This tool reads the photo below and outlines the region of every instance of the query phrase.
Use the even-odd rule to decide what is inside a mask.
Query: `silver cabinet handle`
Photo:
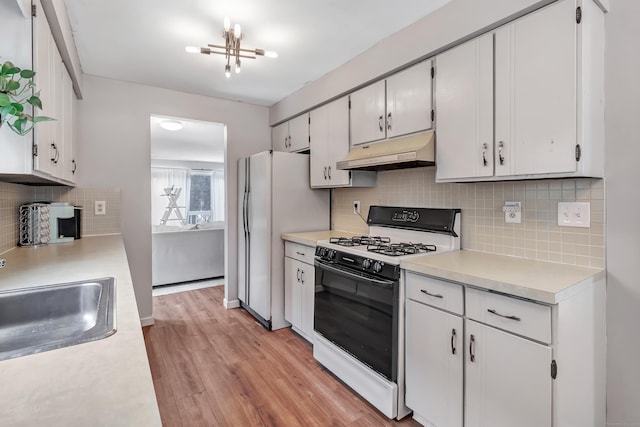
[[[378,123],[379,127],[379,131],[382,132],[384,131],[383,122],[383,115],[380,115],[379,118]]]
[[[499,161],[500,165],[504,165],[504,157],[503,153],[504,145],[503,141],[500,141],[498,145],[498,153]]]
[[[327,180],[327,166],[325,166],[324,169],[324,179]]]
[[[331,179],[331,166],[329,166],[328,169],[328,177],[330,181]]]
[[[483,143],[482,146],[482,154],[483,166],[487,166],[488,164],[487,158],[486,155],[488,149],[488,145],[485,143]]]
[[[492,309],[487,309],[488,312],[494,315],[504,318],[516,321],[521,321],[521,318],[513,315],[504,315],[497,312],[496,310]]]
[[[75,173],[77,169],[77,164],[74,158],[72,161],[72,174],[76,174]]]
[[[451,351],[454,356],[456,353],[457,340],[456,339],[456,330],[454,329],[452,329],[451,336]]]
[[[286,149],[288,146],[288,137],[285,137],[284,140],[284,145]]]
[[[471,334],[470,337],[469,353],[471,362],[475,362],[475,338],[473,334]]]
[[[301,278],[300,279],[301,273],[301,271],[298,267],[297,272],[297,281],[300,282]]]
[[[304,284],[304,270],[301,270],[301,283]]]
[[[392,128],[392,114],[390,111],[387,116],[387,130],[391,130]]]
[[[301,256],[303,256],[306,254],[298,251],[296,251],[296,255],[297,254]]]
[[[424,289],[422,289],[419,291],[429,296],[437,298],[443,298],[443,295],[439,294],[433,294]]]

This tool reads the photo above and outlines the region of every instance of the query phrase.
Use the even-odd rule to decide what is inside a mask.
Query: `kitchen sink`
[[[0,360],[9,359],[75,345],[108,337],[116,332],[116,303],[115,278],[105,278],[43,286],[0,292]]]

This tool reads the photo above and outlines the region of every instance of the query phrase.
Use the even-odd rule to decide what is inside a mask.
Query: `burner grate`
[[[344,246],[354,246],[371,245],[375,245],[390,244],[390,237],[373,236],[358,236],[349,238],[345,237],[336,237],[330,238],[329,243]]]
[[[383,243],[381,244],[371,244],[367,245],[367,251],[381,254],[389,256],[398,256],[418,254],[436,251],[436,246],[434,245],[421,244],[405,243]]]

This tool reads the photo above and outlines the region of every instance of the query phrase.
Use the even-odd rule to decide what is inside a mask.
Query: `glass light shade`
[[[185,49],[186,52],[193,53],[200,53],[200,48],[198,47],[190,46],[186,46]]]
[[[230,65],[228,64],[226,65],[225,66],[225,75],[228,79],[230,77],[231,73],[230,69]]]
[[[264,54],[265,57],[275,58],[279,57],[278,56],[277,52],[269,51],[265,51]]]
[[[239,59],[236,60],[235,69],[235,73],[238,74],[241,72],[241,63]]]
[[[234,27],[234,36],[237,38],[241,38],[242,31],[241,28],[240,24],[238,24],[236,23]]]
[[[224,28],[225,32],[229,31],[230,27],[230,21],[229,17],[225,16],[224,21]]]
[[[175,120],[161,120],[160,125],[163,129],[171,131],[175,131],[179,130],[183,128],[183,124],[179,121]]]

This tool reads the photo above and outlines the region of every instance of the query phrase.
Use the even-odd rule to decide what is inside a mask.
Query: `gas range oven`
[[[411,412],[404,404],[404,285],[400,270],[400,261],[412,257],[429,255],[460,249],[460,210],[371,206],[367,220],[370,236],[342,237],[318,242],[315,253],[314,356],[318,361],[390,418],[402,418]]]

